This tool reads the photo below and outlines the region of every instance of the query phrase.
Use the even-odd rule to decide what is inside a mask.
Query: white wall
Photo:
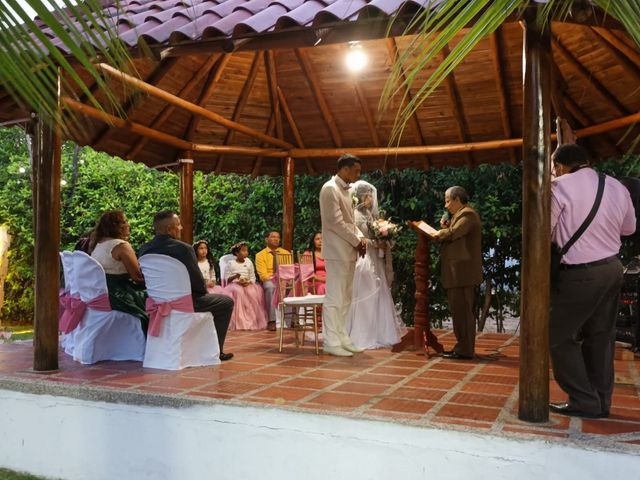
[[[640,478],[640,456],[622,453],[590,451],[545,440],[518,440],[460,432],[411,427],[405,425],[286,411],[270,408],[241,407],[218,404],[180,408],[150,407],[87,401],[70,398],[28,394],[0,389],[0,466],[54,478],[86,480],[195,479],[237,480],[390,479],[458,480],[464,479],[510,480]]]

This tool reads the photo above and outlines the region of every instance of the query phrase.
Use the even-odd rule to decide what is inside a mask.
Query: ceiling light
[[[353,72],[358,72],[364,69],[368,62],[368,58],[364,50],[360,44],[356,42],[350,44],[349,50],[347,54],[345,59],[347,68]]]

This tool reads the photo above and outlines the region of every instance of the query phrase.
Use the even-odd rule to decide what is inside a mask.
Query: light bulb
[[[18,170],[20,174],[24,174],[26,171],[25,167],[19,167],[19,170]]]
[[[368,58],[361,46],[357,45],[352,45],[349,50],[347,54],[345,59],[347,68],[353,72],[358,72],[363,70],[367,64]]]
[[[67,185],[67,181],[63,179],[61,179],[60,184],[60,185],[64,187],[65,186]]]

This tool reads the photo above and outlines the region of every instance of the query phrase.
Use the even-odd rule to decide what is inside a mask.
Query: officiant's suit
[[[457,343],[453,351],[462,356],[469,357],[474,356],[475,338],[475,316],[473,310],[475,289],[482,281],[481,222],[476,210],[466,205],[453,215],[447,228],[439,231],[438,239],[441,243],[440,253],[441,269],[441,282],[447,293],[447,298]]]
[[[326,282],[325,300],[323,306],[323,331],[325,347],[338,347],[352,344],[345,327],[349,311],[352,295],[352,286],[357,255],[357,250],[362,234],[355,225],[354,209],[348,184],[336,175],[324,184],[321,190],[319,199],[322,225],[322,254],[325,261],[325,267],[327,275]]]

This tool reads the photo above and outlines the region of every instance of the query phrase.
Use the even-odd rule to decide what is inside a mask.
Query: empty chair
[[[169,370],[177,370],[192,366],[216,365],[220,363],[220,350],[216,331],[211,313],[194,313],[190,282],[186,267],[179,261],[166,255],[148,254],[139,258],[149,297],[147,302],[150,318],[146,349],[143,365],[145,367]]]
[[[314,335],[316,354],[319,354],[318,327],[318,307],[324,303],[324,295],[309,294],[307,290],[308,281],[313,285],[313,265],[308,263],[302,264],[284,263],[293,259],[292,255],[287,256],[278,254],[277,258],[276,275],[278,282],[278,293],[279,297],[278,310],[281,317],[280,326],[279,351],[283,351],[284,327],[287,317],[291,316],[291,326],[294,330],[295,341],[296,347],[301,343],[304,347],[305,331],[312,331]],[[302,333],[300,342],[298,338],[298,332]]]
[[[227,267],[230,262],[235,260],[235,256],[231,254],[227,254],[222,256],[219,260],[220,276],[220,283],[223,287],[226,286]]]
[[[69,325],[73,330],[73,359],[84,364],[90,364],[106,360],[128,360],[141,361],[144,355],[145,341],[139,319],[129,314],[111,309],[109,302],[104,270],[99,263],[84,252],[77,251],[73,253],[73,267],[75,282],[71,292],[73,298],[76,287],[79,299],[71,301],[72,318]],[[76,321],[78,325],[73,328]]]

